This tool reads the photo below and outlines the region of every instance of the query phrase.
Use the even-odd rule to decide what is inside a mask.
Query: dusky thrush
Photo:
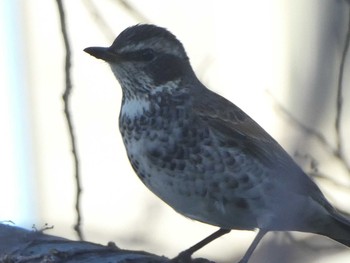
[[[123,94],[119,122],[119,127],[130,163],[141,181],[156,195],[178,212],[190,218],[221,228],[200,242],[181,253],[173,261],[188,261],[194,252],[213,240],[227,233],[232,229],[245,230],[260,230],[240,262],[246,263],[261,239],[269,231],[295,231],[308,232],[326,236],[350,247],[350,221],[337,212],[335,208],[328,202],[318,187],[302,170],[276,141],[250,117],[234,104],[208,89],[199,81],[190,65],[189,59],[180,41],[171,33],[165,29],[154,25],[142,24],[127,28],[118,36],[110,47],[89,47],[84,50],[91,55],[108,62],[122,89]]]

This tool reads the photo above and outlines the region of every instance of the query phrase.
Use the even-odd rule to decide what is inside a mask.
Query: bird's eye
[[[155,56],[155,52],[151,49],[145,49],[141,51],[140,54],[141,59],[145,61],[149,61],[153,60]]]

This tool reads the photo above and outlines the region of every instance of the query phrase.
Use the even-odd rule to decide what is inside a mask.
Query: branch
[[[350,12],[349,13],[348,29],[345,41],[344,48],[342,55],[342,57],[339,71],[338,82],[337,94],[336,111],[335,127],[336,137],[337,143],[336,141],[337,147],[336,152],[337,156],[341,159],[345,159],[343,148],[343,143],[341,133],[341,122],[342,116],[343,110],[342,112],[343,99],[342,95],[343,91],[343,77],[345,68],[345,64],[347,53],[349,48],[350,40]],[[350,172],[350,167],[347,167],[349,172]],[[349,12],[350,8],[349,6]]]
[[[67,30],[64,10],[62,0],[56,0],[58,7],[62,35],[66,52],[65,61],[65,90],[62,97],[64,102],[64,112],[68,126],[71,143],[72,148],[72,152],[74,160],[75,173],[76,189],[76,201],[75,208],[77,212],[77,221],[74,228],[77,233],[80,240],[83,240],[83,234],[81,228],[81,223],[82,219],[80,206],[81,194],[82,190],[81,186],[80,177],[79,161],[73,125],[70,113],[70,94],[72,90],[71,71],[71,50]]]
[[[142,13],[135,8],[126,0],[118,0],[118,1],[126,10],[126,11],[138,21],[142,23],[150,23],[150,20],[145,17]]]
[[[281,105],[273,95],[268,91],[267,90],[268,96],[269,94],[272,98],[278,110],[284,114],[292,123],[294,125],[310,136],[314,137],[326,150],[340,161],[348,172],[350,175],[350,165],[345,158],[345,156],[341,155],[338,154],[338,150],[331,145],[331,144],[326,138],[323,134],[312,128],[304,124],[293,116],[286,108]]]
[[[344,153],[343,146],[344,142],[341,133],[341,124],[343,112],[343,79],[345,68],[345,63],[347,54],[349,49],[350,41],[350,5],[349,7],[348,28],[341,60],[338,78],[336,108],[335,124],[336,146],[334,147],[326,138],[323,134],[317,131],[312,128],[305,125],[298,120],[285,108],[278,102],[270,92],[268,92],[277,106],[277,108],[287,116],[293,124],[297,126],[306,133],[314,138],[319,141],[322,146],[329,152],[341,162],[350,175],[350,162],[346,157]],[[350,0],[347,0],[348,4],[350,4]]]
[[[151,262],[158,263],[168,263],[172,262],[168,258],[141,251],[124,250],[117,247],[113,242],[109,242],[107,246],[83,241],[74,241],[59,237],[48,235],[43,233],[46,229],[39,231],[31,231],[8,225],[0,224],[0,263],[12,263],[10,262],[22,263],[47,262],[54,263],[58,262],[91,263],[112,262],[117,263],[147,263]],[[210,261],[205,259],[195,259],[190,262],[201,263],[210,263]]]
[[[93,1],[89,0],[84,0],[83,3],[84,3],[86,8],[89,12],[92,17],[94,18],[96,23],[107,38],[110,39],[114,40],[115,36],[115,34],[104,18],[105,17],[101,14],[96,6]],[[125,0],[118,0],[118,1],[123,8],[133,17],[138,21],[142,23],[149,23],[150,21],[140,12],[133,7],[130,3]]]
[[[91,16],[95,19],[96,23],[107,38],[107,39],[112,40],[115,38],[115,34],[104,18],[100,13],[94,4],[93,1],[89,0],[84,0],[83,3],[84,3],[86,8],[89,12]]]

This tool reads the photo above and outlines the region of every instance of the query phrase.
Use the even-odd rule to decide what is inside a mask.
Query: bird
[[[119,128],[128,158],[136,174],[146,187],[177,212],[187,217],[219,228],[218,230],[191,247],[178,254],[171,262],[191,262],[192,254],[214,240],[228,233],[232,230],[257,230],[257,235],[239,262],[247,263],[255,249],[267,232],[274,231],[295,231],[311,233],[326,236],[350,248],[350,220],[337,211],[326,198],[313,180],[303,171],[277,141],[270,136],[261,126],[236,105],[203,85],[195,74],[183,45],[168,29],[151,24],[137,24],[127,28],[118,35],[110,47],[89,47],[83,50],[96,58],[108,63],[122,89],[122,98],[119,119]]]

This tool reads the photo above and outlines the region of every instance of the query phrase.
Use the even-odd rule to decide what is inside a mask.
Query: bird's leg
[[[263,229],[260,229],[258,233],[251,244],[243,257],[238,263],[247,263],[255,249],[260,241],[263,237],[268,231]]]
[[[221,228],[215,232],[202,240],[191,247],[182,252],[177,256],[170,261],[173,262],[191,262],[191,257],[193,253],[200,249],[214,240],[230,232],[232,230],[228,229],[225,229]]]

